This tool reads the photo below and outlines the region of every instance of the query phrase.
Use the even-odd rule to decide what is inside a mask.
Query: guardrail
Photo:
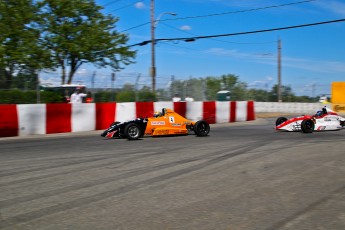
[[[0,105],[0,137],[19,136],[38,134],[47,134],[86,131],[99,130],[106,129],[114,121],[124,121],[134,119],[138,117],[147,117],[152,116],[153,112],[161,110],[163,108],[170,108],[190,120],[207,120],[210,124],[255,120],[254,101],[241,101],[221,102],[217,101],[203,102],[168,102],[140,102],[118,103],[97,103],[75,104],[39,104],[5,105]]]

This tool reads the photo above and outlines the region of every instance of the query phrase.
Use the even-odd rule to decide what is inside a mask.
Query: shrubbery
[[[26,91],[14,90],[3,90],[5,91],[0,91],[0,104],[35,104],[39,101],[41,103],[60,103],[64,102],[64,98],[58,93],[52,92],[39,92],[39,95],[37,95],[37,91],[31,90]]]
[[[64,103],[66,102],[64,98],[61,94],[57,92],[45,91],[40,91],[38,96],[37,91],[31,90],[26,91],[14,90],[2,90],[0,93],[0,104],[26,104],[47,103]],[[93,94],[93,103],[104,102],[124,102],[147,101],[156,101],[156,97],[155,94],[149,91],[138,91],[140,92],[128,91],[112,92],[100,91],[102,92],[97,92]]]
[[[93,94],[93,101],[94,103],[101,102],[107,102],[114,101],[116,96],[116,93],[104,91],[102,92],[98,92]]]

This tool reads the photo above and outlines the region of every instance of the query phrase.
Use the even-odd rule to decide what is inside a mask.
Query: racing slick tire
[[[196,122],[193,128],[196,135],[199,136],[207,136],[210,130],[210,126],[209,126],[208,122],[204,121],[205,120],[201,120]]]
[[[125,138],[126,136],[128,140],[135,140],[139,139],[140,136],[141,138],[141,129],[139,125],[135,123],[130,123],[125,127],[124,132]]]
[[[345,121],[340,121],[340,124],[343,128],[345,125]]]
[[[303,120],[301,124],[301,129],[303,133],[312,133],[314,131],[315,125],[313,121],[309,119],[305,120]]]
[[[278,126],[289,119],[285,118],[287,117],[278,117],[276,121],[276,126]]]

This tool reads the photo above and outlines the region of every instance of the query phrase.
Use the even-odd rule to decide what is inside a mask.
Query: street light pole
[[[157,18],[156,20],[155,17],[155,11],[154,13],[155,5],[154,0],[151,0],[151,63],[150,72],[149,70],[152,80],[152,92],[155,93],[156,89],[156,74],[155,55],[155,29],[158,24],[161,17],[165,14],[169,14],[175,16],[176,16],[176,13],[168,12],[161,13]]]
[[[154,4],[154,0],[151,0],[151,64],[150,73],[152,80],[152,92],[155,93],[156,79],[156,74],[155,57],[155,22],[156,24],[154,16],[155,18],[154,8],[155,10]]]
[[[281,85],[281,41],[282,40],[278,39],[278,81],[277,90],[278,102],[282,102]]]

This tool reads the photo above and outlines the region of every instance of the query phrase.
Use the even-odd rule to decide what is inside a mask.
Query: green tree
[[[231,100],[244,100],[246,96],[247,84],[243,82],[239,81],[239,80],[238,76],[231,74],[227,74],[219,77],[207,77],[206,80],[206,90],[207,100],[216,100],[216,96],[218,91],[223,90],[229,90],[231,93]]]
[[[246,100],[248,99],[247,92],[247,84],[243,82],[238,82],[237,84],[232,87],[231,94],[231,100],[233,101]]]
[[[11,86],[11,88],[21,89],[28,90],[35,90],[37,89],[38,79],[38,75],[36,71],[32,70],[24,70],[26,71],[22,71],[17,75],[13,79]]]
[[[267,102],[269,99],[269,92],[265,91],[267,90],[259,89],[251,89],[249,90],[248,90],[247,94],[247,98],[248,100],[252,100],[262,102]]]
[[[47,54],[39,40],[39,32],[37,29],[37,16],[36,18],[37,9],[32,0],[2,0],[0,3],[0,82],[1,87],[9,89],[13,82],[15,77],[19,75],[23,72],[32,72],[34,73],[41,69],[48,67],[50,64],[47,60]]]
[[[234,93],[235,98],[242,98],[246,95],[246,89],[247,85],[243,82],[239,81],[237,76],[232,74],[226,74],[219,77],[209,76],[205,78],[191,78],[188,80],[174,80],[170,85],[169,90],[170,100],[175,94],[179,94],[182,99],[189,95],[189,96],[193,97],[196,101],[200,101],[209,100],[209,101],[216,100],[217,92],[221,90],[228,90]],[[165,95],[164,92],[160,94]],[[240,96],[242,93],[244,96]]]
[[[136,94],[135,87],[134,85],[127,83],[129,84],[125,84],[121,90],[121,91],[118,92],[116,96],[116,102],[135,102],[136,98]]]
[[[181,80],[173,80],[175,81],[171,82],[170,87],[170,99],[168,100],[170,100],[176,95],[180,95],[178,96],[182,97],[184,92],[184,87],[185,81]]]
[[[184,89],[185,94],[183,95],[185,99],[186,95],[187,96],[193,97],[195,101],[203,101],[205,98],[205,83],[203,79],[190,78],[186,83]]]
[[[55,67],[60,67],[62,72],[61,84],[72,84],[73,76],[83,63],[92,63],[98,67],[110,67],[115,71],[122,69],[122,65],[127,65],[132,63],[135,56],[135,51],[131,51],[128,46],[125,46],[128,40],[128,35],[117,32],[115,24],[119,19],[109,15],[104,15],[99,11],[103,8],[95,4],[94,0],[43,0],[39,2],[40,12],[42,37],[51,54]],[[66,73],[69,66],[69,74]]]
[[[231,74],[225,74],[227,75],[222,75],[221,78],[221,83],[222,89],[228,90],[231,91],[236,85],[237,84],[239,83],[239,77],[235,75]]]
[[[221,90],[221,82],[222,82],[220,78],[212,77],[206,77],[206,100],[211,101],[216,100],[216,98],[217,92]]]
[[[295,101],[295,95],[294,95],[290,86],[283,86],[282,84],[281,89],[281,91],[282,101],[289,102]],[[278,85],[274,85],[270,93],[270,101],[274,102],[278,101]]]
[[[156,98],[156,94],[152,92],[151,88],[146,86],[145,86],[140,90],[135,92],[137,93],[136,97],[136,101],[146,102],[150,101],[154,101],[158,100]]]

